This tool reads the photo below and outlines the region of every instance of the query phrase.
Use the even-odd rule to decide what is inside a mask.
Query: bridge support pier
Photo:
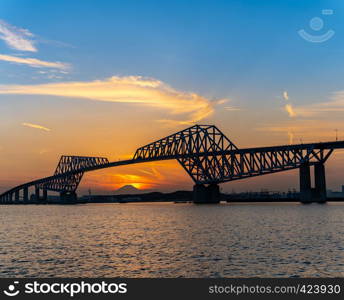
[[[301,165],[299,169],[300,189],[300,201],[305,204],[307,203],[311,203],[312,201],[312,196],[311,181],[310,170],[310,166],[307,162],[306,164]]]
[[[60,201],[63,203],[76,203],[77,201],[77,196],[76,192],[61,192],[60,195]]]
[[[300,170],[300,199],[301,203],[310,203],[312,202],[325,203],[327,198],[326,191],[326,185],[325,168],[324,163],[319,162],[314,165],[314,177],[315,187],[312,189],[311,185],[310,164],[305,164],[301,165]]]
[[[19,190],[16,190],[15,193],[15,202],[18,203],[19,203]]]
[[[215,204],[220,202],[220,193],[219,186],[216,184],[211,184],[207,187],[202,184],[195,184],[193,188],[193,203],[200,204]]]
[[[28,195],[28,187],[24,187],[23,190],[23,199],[24,203],[28,203],[29,198]]]
[[[43,202],[47,202],[48,198],[48,194],[46,189],[43,189],[43,193],[42,200]]]
[[[38,202],[40,201],[40,191],[38,187],[35,187],[35,201]]]
[[[326,191],[326,185],[325,168],[324,163],[319,162],[321,163],[316,163],[314,166],[315,190],[314,188],[315,193],[314,197],[317,202],[321,203],[325,203],[327,198]]]

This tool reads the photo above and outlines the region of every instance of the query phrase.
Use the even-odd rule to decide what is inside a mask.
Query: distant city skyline
[[[338,1],[247,1],[186,1],[63,1],[56,2],[3,0],[0,4],[0,102],[1,106],[0,133],[0,192],[23,182],[52,174],[61,155],[84,155],[108,157],[111,161],[130,158],[138,147],[195,124],[215,124],[239,147],[249,147],[336,140],[344,140],[344,130],[343,37],[343,4]],[[96,192],[110,192],[126,185],[141,189],[164,191],[191,189],[194,184],[176,161],[162,161],[134,166],[128,166],[87,173],[80,185],[81,194],[86,194],[89,188]],[[225,192],[268,189],[286,191],[290,188],[299,188],[297,170],[220,185]],[[336,150],[326,165],[328,189],[339,190],[343,182],[344,166],[344,150]],[[307,40],[307,36],[300,34],[300,30],[319,38]]]

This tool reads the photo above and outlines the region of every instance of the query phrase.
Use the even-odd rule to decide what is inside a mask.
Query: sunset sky
[[[338,139],[344,140],[344,2],[338,1],[138,1],[32,1],[0,0],[0,192],[21,183],[52,174],[61,155],[105,156],[111,161],[130,158],[138,147],[195,124],[216,124],[238,148],[306,142],[335,140],[337,129]],[[108,193],[126,184],[131,184],[140,189],[171,191],[178,189],[191,189],[192,181],[175,161],[164,161],[109,169],[86,174],[78,191],[85,193],[89,188],[98,193]],[[239,191],[267,189],[274,190],[298,189],[298,175],[296,171],[222,184],[223,191]],[[328,188],[338,190],[344,182],[344,151],[337,151],[327,163]]]

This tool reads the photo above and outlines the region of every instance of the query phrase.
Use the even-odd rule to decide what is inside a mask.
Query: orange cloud
[[[184,92],[176,90],[164,83],[156,79],[144,78],[139,76],[119,77],[115,76],[104,80],[99,80],[88,82],[65,82],[44,84],[32,85],[0,85],[0,94],[37,95],[47,95],[110,102],[133,103],[147,105],[155,108],[166,109],[173,115],[179,115],[183,120],[177,121],[184,125],[197,122],[211,115],[214,111],[214,105],[223,103],[224,99],[212,101],[196,93]],[[162,122],[176,121],[174,120],[159,120]]]
[[[37,124],[27,123],[22,123],[22,125],[28,127],[42,130],[46,131],[50,131],[52,130],[48,128]]]
[[[294,110],[293,106],[290,104],[286,104],[285,107],[284,107],[287,112],[290,118],[291,117],[295,117],[297,115],[295,111]]]

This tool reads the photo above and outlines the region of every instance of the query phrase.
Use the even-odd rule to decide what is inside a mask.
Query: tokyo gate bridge
[[[344,148],[344,141],[337,141],[318,143],[300,144],[250,148],[239,148],[230,140],[214,125],[195,125],[188,128],[138,148],[131,159],[122,161],[110,162],[105,157],[61,156],[53,175],[22,184],[12,188],[0,195],[0,203],[6,204],[15,203],[29,203],[29,189],[33,190],[35,202],[47,202],[48,191],[60,192],[61,201],[74,201],[77,196],[76,191],[85,172],[126,165],[165,160],[177,160],[194,182],[193,193],[193,202],[198,203],[218,203],[220,199],[219,184],[236,180],[243,180],[247,178],[295,169],[299,169],[300,191],[300,199],[301,203],[318,202],[326,202],[326,192],[325,163],[335,149]],[[314,168],[314,187],[311,186],[311,167]]]

